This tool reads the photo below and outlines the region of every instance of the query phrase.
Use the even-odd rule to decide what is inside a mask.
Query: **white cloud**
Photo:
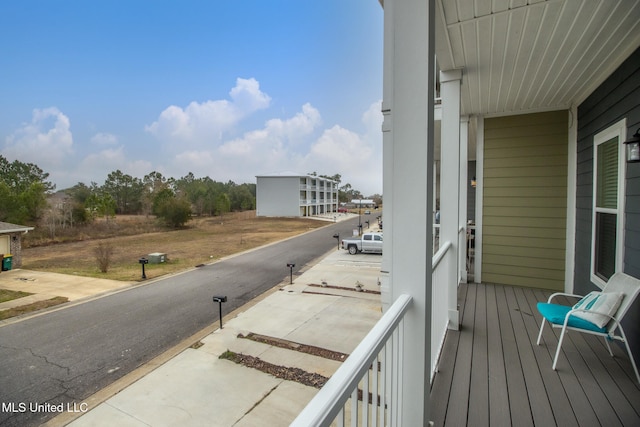
[[[366,182],[371,176],[381,172],[381,165],[375,160],[374,147],[369,144],[359,134],[337,125],[324,131],[320,138],[315,142],[302,162],[305,171],[316,171],[321,174],[332,175],[337,172],[342,176],[343,184],[348,182],[355,188],[366,193],[365,188],[372,188],[371,183]]]
[[[293,117],[286,120],[276,119],[272,119],[267,122],[265,131],[272,135],[288,141],[291,145],[296,145],[302,141],[304,137],[312,133],[317,126],[321,124],[321,117],[319,111],[307,102],[302,108],[302,111],[298,113]]]
[[[170,106],[161,113],[157,121],[146,127],[147,131],[164,143],[165,151],[169,155],[162,166],[172,176],[179,176],[189,171],[198,176],[209,176],[214,179],[233,180],[237,182],[253,182],[256,175],[287,170],[295,170],[301,173],[316,171],[322,174],[340,173],[345,181],[364,192],[382,192],[382,166],[381,101],[372,103],[362,115],[362,134],[338,125],[325,130],[315,141],[312,137],[322,124],[321,113],[309,103],[303,105],[300,111],[290,118],[275,118],[268,120],[262,128],[245,131],[241,137],[225,140],[224,135],[234,131],[241,120],[256,111],[270,107],[271,98],[261,91],[258,80],[237,78],[235,87],[230,91],[228,100],[207,101],[202,103],[192,102],[186,107]]]
[[[311,150],[310,155],[317,159],[326,159],[332,162],[337,162],[345,166],[353,162],[360,162],[361,159],[366,160],[371,157],[372,149],[362,140],[361,136],[354,132],[336,125],[332,128],[325,131]]]
[[[255,176],[266,171],[276,171],[289,167],[306,153],[313,134],[321,123],[321,116],[318,110],[308,103],[303,105],[300,111],[290,118],[284,119],[277,118],[268,120],[262,128],[245,132],[243,136],[225,142],[219,146],[208,146],[191,149],[183,149],[173,157],[174,163],[170,168],[179,171],[176,176],[190,171],[199,176],[209,176],[214,179],[231,180],[238,182],[255,182]]]
[[[362,120],[365,126],[365,132],[360,134],[337,125],[325,131],[313,145],[301,163],[305,171],[316,171],[322,174],[332,175],[336,172],[342,176],[342,184],[350,183],[354,189],[360,190],[365,196],[382,192],[382,136],[381,127],[382,123],[381,102],[379,101],[374,103],[363,113]]]
[[[305,104],[299,112],[287,119],[272,119],[266,122],[263,128],[246,132],[243,136],[226,142],[217,148],[211,147],[207,149],[183,151],[175,156],[176,164],[180,169],[192,171],[195,175],[220,177],[224,180],[230,179],[239,182],[254,182],[256,175],[291,170],[301,173],[309,173],[315,171],[321,174],[332,175],[339,172],[343,178],[343,184],[348,182],[355,188],[367,195],[382,191],[382,143],[380,101],[372,104],[362,116],[365,131],[361,134],[337,125],[323,131],[315,141],[311,138],[322,122],[320,112],[309,104]]]
[[[90,170],[98,166],[104,165],[108,167],[121,165],[124,160],[125,162],[124,147],[120,145],[119,147],[106,149],[88,155],[82,160],[80,165],[83,169]]]
[[[366,136],[381,140],[382,134],[381,135],[382,129],[383,116],[382,111],[382,101],[380,100],[371,104],[369,108],[363,113],[362,120],[366,127]]]
[[[98,133],[91,138],[91,142],[94,144],[103,146],[104,145],[113,145],[117,144],[118,140],[118,139],[115,135],[108,133]]]
[[[158,120],[146,126],[145,130],[163,141],[175,143],[189,143],[189,146],[197,146],[202,144],[220,141],[223,133],[232,129],[241,119],[254,112],[269,107],[271,98],[260,90],[258,81],[252,78],[248,79],[237,78],[236,85],[230,92],[230,100],[211,100],[200,103],[193,101],[184,109],[174,105],[170,106],[160,113]]]
[[[26,163],[33,163],[45,170],[62,165],[73,152],[73,138],[70,128],[70,119],[54,106],[43,109],[33,109],[31,122],[24,124],[12,134],[6,138],[5,146],[2,151],[3,155],[9,159],[16,159]]]
[[[151,162],[144,160],[133,160],[126,154],[123,146],[105,149],[88,155],[80,161],[77,167],[76,172],[77,178],[73,181],[88,183],[87,181],[96,181],[101,185],[106,178],[108,174],[116,170],[120,170],[124,173],[136,177],[141,178],[153,170],[153,166]]]
[[[236,165],[226,165],[219,156],[217,158],[212,150],[191,150],[187,151],[183,151],[173,157],[170,163],[155,168],[161,171],[166,177],[173,177],[177,179],[184,176],[189,172],[193,173],[196,177],[209,177],[214,180],[224,182],[237,179],[237,175],[240,171],[244,172],[244,169],[232,168]],[[228,174],[229,170],[235,173],[235,177]],[[243,180],[240,182],[253,182],[251,181]]]
[[[305,137],[309,136],[321,122],[320,112],[308,103],[302,107],[302,111],[298,113],[293,117],[285,120],[279,119],[272,119],[268,121],[263,129],[256,130],[245,133],[242,138],[235,139],[224,144],[220,147],[219,152],[224,155],[237,156],[244,156],[250,154],[253,156],[258,157],[257,161],[265,161],[264,157],[282,150],[299,144],[303,141]]]
[[[102,184],[110,172],[118,170],[139,178],[155,170],[168,177],[180,178],[190,172],[200,177],[208,176],[217,181],[255,182],[255,175],[293,170],[300,173],[341,174],[344,183],[348,183],[366,195],[382,191],[382,143],[380,102],[373,103],[362,115],[362,123],[351,128],[336,125],[323,130],[321,113],[308,102],[290,117],[269,119],[261,128],[246,131],[241,137],[225,140],[220,137],[215,145],[205,135],[215,129],[220,133],[236,125],[242,114],[268,106],[270,98],[259,90],[258,81],[238,79],[236,87],[231,91],[230,100],[209,101],[199,104],[194,102],[185,108],[168,107],[148,130],[157,136],[162,146],[147,151],[134,144],[138,141],[123,141],[112,132],[95,133],[83,148],[89,151],[82,159],[75,153],[69,118],[55,108],[34,110],[31,122],[24,124],[7,138],[2,152],[8,159],[34,163],[50,174],[50,179],[61,188],[72,186],[78,182]],[[164,142],[171,140],[169,130],[179,137],[171,147]],[[183,139],[192,134],[195,139],[189,142]]]
[[[247,79],[238,78],[236,82],[236,86],[230,91],[230,95],[234,102],[234,105],[238,107],[241,112],[248,113],[269,107],[271,99],[267,94],[261,92],[258,81],[253,78]]]

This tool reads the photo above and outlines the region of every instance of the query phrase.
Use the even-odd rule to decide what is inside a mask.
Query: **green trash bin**
[[[2,260],[2,271],[8,271],[12,269],[12,255],[6,254]]]

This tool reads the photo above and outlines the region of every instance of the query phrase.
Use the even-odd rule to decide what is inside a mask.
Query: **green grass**
[[[238,354],[232,351],[228,350],[224,351],[219,357],[219,359],[232,361],[238,363],[239,363],[238,358]]]
[[[48,300],[40,301],[34,303],[21,306],[0,311],[0,320],[4,320],[13,317],[47,308],[68,302],[68,298],[64,297],[55,297]]]
[[[17,291],[2,289],[0,289],[0,303],[1,303],[21,298],[26,296],[33,295],[30,293],[21,291]]]

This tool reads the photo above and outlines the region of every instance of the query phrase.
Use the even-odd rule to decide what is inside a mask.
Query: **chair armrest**
[[[579,295],[566,293],[559,292],[551,295],[548,299],[547,303],[551,303],[552,299],[558,296],[572,297],[577,298],[581,298],[585,297],[583,295]]]
[[[617,328],[618,327],[621,326],[617,318],[611,315],[605,313],[601,313],[599,312],[596,314],[606,317],[610,318],[609,319],[605,325],[605,326],[609,325],[609,324],[612,320]],[[577,312],[589,312],[589,310],[581,308],[576,308],[578,309],[572,309],[565,315],[565,319],[564,323],[566,327],[569,317],[573,314]],[[605,329],[610,330],[610,327]]]

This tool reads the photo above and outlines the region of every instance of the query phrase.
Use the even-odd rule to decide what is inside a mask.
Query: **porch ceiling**
[[[461,114],[497,115],[565,108],[579,104],[640,45],[640,3],[636,0],[436,0],[436,54],[440,70],[463,68],[461,95]]]

